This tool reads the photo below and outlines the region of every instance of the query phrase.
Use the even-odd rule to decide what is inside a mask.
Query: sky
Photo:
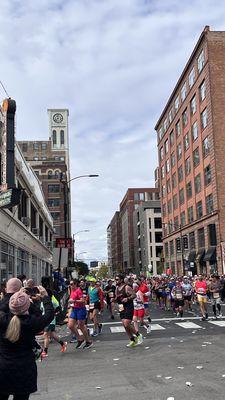
[[[99,178],[90,178],[75,180],[72,184],[72,230],[74,234],[82,229],[90,231],[75,235],[77,257],[87,262],[91,260],[106,260],[107,254],[106,229],[128,188],[137,187],[154,187],[154,170],[157,165],[157,150],[155,125],[205,25],[210,25],[211,30],[225,30],[225,7],[224,0],[66,0],[1,0],[0,17],[0,47],[1,51],[0,78],[9,93],[17,102],[17,140],[48,140],[48,127],[47,108],[69,108],[69,114],[71,177],[86,174],[99,174]],[[6,96],[1,88],[0,93],[1,100]]]

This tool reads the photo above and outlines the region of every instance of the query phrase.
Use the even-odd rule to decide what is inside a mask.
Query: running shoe
[[[93,346],[93,342],[86,342],[84,346],[83,345],[83,349],[87,349],[92,347]]]
[[[202,318],[202,321],[206,321],[206,317],[204,315]]]
[[[48,354],[44,351],[42,351],[41,355],[42,359],[48,357]]]
[[[84,340],[80,341],[78,341],[78,343],[76,347],[76,349],[80,349],[83,348],[83,347],[85,344]]]
[[[102,327],[102,323],[101,322],[98,326],[98,334],[101,334],[103,326]]]
[[[213,316],[213,320],[217,320],[217,316]]]
[[[70,343],[77,343],[77,338],[75,336],[71,338]]]
[[[147,318],[149,323],[151,323],[151,318],[149,317]]]
[[[125,346],[130,347],[136,347],[138,343],[137,344],[136,340],[134,341],[132,340]]]
[[[61,352],[64,353],[66,352],[67,348],[67,342],[64,342],[62,346],[61,347]]]
[[[93,337],[99,336],[97,335],[99,334],[95,331],[92,331],[94,332],[90,335]]]
[[[151,332],[151,328],[150,324],[147,328],[147,334],[150,334]]]
[[[218,316],[220,318],[224,317],[223,316],[221,312]]]
[[[137,339],[137,345],[139,345],[143,343],[143,337],[141,333],[136,337]]]

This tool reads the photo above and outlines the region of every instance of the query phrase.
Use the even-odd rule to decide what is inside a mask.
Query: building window
[[[171,188],[170,179],[168,179],[167,182],[167,193],[169,194],[171,192]]]
[[[26,143],[22,143],[22,152],[24,152],[24,153],[28,151],[28,144]]]
[[[60,130],[60,141],[61,145],[64,145],[64,130]]]
[[[57,143],[57,139],[56,130],[54,130],[53,129],[52,134],[53,145],[56,145]]]
[[[165,197],[166,195],[166,186],[164,185],[162,185],[162,196]]]
[[[38,161],[38,157],[36,155],[33,159],[34,161]]]
[[[193,207],[192,206],[188,208],[188,223],[192,223],[194,220],[194,216]]]
[[[174,142],[174,132],[173,130],[170,134],[170,145],[173,146]]]
[[[186,184],[186,189],[187,199],[190,199],[192,196],[192,185],[191,181]]]
[[[209,183],[210,185],[211,179],[211,165],[209,164],[204,170],[204,177],[205,185],[206,187]]]
[[[167,139],[164,144],[165,154],[167,154],[169,149],[169,146],[168,139]]]
[[[33,149],[36,151],[40,150],[39,149],[39,143],[34,143],[33,145]]]
[[[165,257],[168,257],[169,253],[169,251],[167,250],[169,250],[168,246],[168,242],[166,243],[165,244]]]
[[[161,218],[157,217],[159,218],[155,217],[154,220],[154,225],[155,229],[161,229],[162,227],[162,222]]]
[[[48,172],[48,179],[52,179],[53,177],[53,172],[54,171],[50,170]]]
[[[203,214],[203,212],[202,201],[198,201],[200,202],[197,202],[196,208],[197,214],[197,219],[198,219],[202,218]]]
[[[44,161],[48,158],[46,156],[42,156],[42,161]]]
[[[192,129],[192,133],[193,141],[195,141],[198,137],[198,126],[197,121],[193,124]]]
[[[162,232],[155,232],[155,242],[158,243],[162,243]]]
[[[189,244],[190,250],[195,249],[195,232],[190,232],[189,235]]]
[[[176,174],[175,172],[172,176],[172,186],[173,190],[177,185]]]
[[[42,143],[41,146],[42,150],[46,150],[47,148],[47,144],[46,143]]]
[[[54,221],[57,220],[61,219],[60,218],[60,213],[58,212],[51,212],[52,217]]]
[[[38,178],[40,174],[39,170],[34,170],[35,173]]]
[[[156,258],[160,258],[162,254],[163,247],[161,246],[156,246],[155,250],[156,248]]]
[[[199,89],[201,103],[205,98],[206,96],[206,88],[205,79],[200,86]]]
[[[181,226],[184,226],[186,222],[185,211],[181,212],[180,218],[181,220]]]
[[[180,142],[177,146],[177,159],[180,160],[182,156],[182,146]]]
[[[203,50],[202,50],[199,55],[198,59],[197,60],[198,68],[198,72],[200,73],[205,63],[204,52]]]
[[[163,125],[164,129],[164,131],[165,133],[168,127],[168,119],[166,118]]]
[[[198,228],[198,247],[201,248],[203,247],[204,249],[205,245],[205,241],[204,228],[200,228],[199,230]]]
[[[184,127],[186,127],[188,123],[188,118],[187,109],[185,109],[182,115],[183,128]]]
[[[179,96],[176,97],[178,98],[176,98],[174,103],[175,111],[176,113],[178,111],[179,107]]]
[[[173,256],[174,254],[174,244],[173,240],[169,242],[170,248],[170,256]]]
[[[163,159],[163,147],[161,147],[160,150],[160,161],[164,160]]]
[[[166,172],[168,173],[170,170],[170,162],[168,158],[166,161]]]
[[[48,192],[51,193],[59,193],[60,191],[60,185],[58,184],[52,184],[48,185]]]
[[[216,246],[217,244],[216,226],[215,224],[211,224],[209,225],[208,226],[208,233],[209,245],[212,246]]]
[[[174,229],[177,230],[180,228],[179,223],[179,219],[177,215],[174,219]]]
[[[163,165],[161,168],[161,174],[162,180],[165,176],[165,168]]]
[[[184,137],[184,148],[186,152],[189,148],[190,144],[190,142],[189,133],[187,133]]]
[[[173,197],[173,209],[176,210],[178,206],[178,200],[177,195],[176,193]]]
[[[208,214],[213,212],[213,195],[211,194],[207,196],[206,197],[206,213]]]
[[[195,190],[196,194],[200,193],[201,189],[201,177],[199,173],[194,179]]]
[[[162,207],[162,213],[165,218],[166,215],[166,203],[164,203]]]
[[[60,199],[56,198],[57,199],[48,199],[48,207],[59,207],[60,205]]]
[[[210,148],[209,147],[209,142],[208,135],[202,142],[202,147],[203,157],[206,157],[209,153]]]
[[[59,170],[56,170],[55,173],[55,177],[54,175],[55,179],[59,180],[60,178],[60,174],[61,174]]]
[[[205,108],[201,114],[201,123],[202,129],[205,129],[207,125],[208,121],[208,117],[207,108]]]
[[[200,161],[199,149],[198,147],[194,150],[193,155],[193,163],[194,167],[198,166]]]
[[[161,127],[158,132],[159,138],[159,140],[161,140],[163,136],[163,131],[162,127]]]
[[[189,83],[190,89],[193,85],[195,80],[195,71],[194,67],[193,67],[189,75]]]
[[[178,169],[178,182],[180,183],[183,179],[183,169],[182,164]]]
[[[173,112],[171,108],[168,114],[169,122],[170,123],[171,123],[173,118]]]
[[[185,172],[186,176],[190,174],[191,170],[191,161],[189,156],[185,161]]]
[[[171,200],[169,200],[167,205],[168,213],[169,215],[172,211],[172,204]]]
[[[190,103],[191,113],[193,115],[196,113],[197,109],[197,107],[196,96],[194,96],[191,101]]]
[[[179,201],[180,205],[184,204],[184,199],[185,201],[184,196],[184,189],[183,188],[179,190]]]
[[[183,102],[185,100],[187,92],[187,87],[186,82],[185,82],[182,87],[181,90],[181,101]]]
[[[139,193],[139,197],[140,201],[144,201],[145,200],[144,195],[144,193]]]
[[[173,168],[175,165],[175,155],[174,151],[171,155],[171,167]]]
[[[178,137],[181,133],[180,122],[179,120],[176,124],[175,128],[176,132],[176,136]]]
[[[161,208],[159,207],[155,208],[154,209],[154,213],[159,214],[161,213]]]

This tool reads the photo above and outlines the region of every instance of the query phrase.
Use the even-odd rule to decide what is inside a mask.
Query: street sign
[[[68,239],[62,238],[56,238],[56,247],[59,248],[69,248],[71,249],[73,247],[72,238],[66,238]]]
[[[21,189],[15,188],[13,188],[6,191],[0,192],[0,208],[10,208],[19,204],[20,203]]]

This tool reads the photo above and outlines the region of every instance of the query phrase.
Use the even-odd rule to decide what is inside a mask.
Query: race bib
[[[113,298],[114,297],[114,293],[112,292],[110,292],[109,295],[110,298]]]
[[[218,299],[220,297],[219,293],[213,293],[213,297],[214,299]]]
[[[180,293],[176,294],[176,299],[178,299],[178,300],[182,299],[182,294],[178,294]]]
[[[203,288],[199,288],[198,291],[199,294],[205,294],[205,289]]]
[[[124,310],[124,305],[123,304],[119,304],[119,312],[125,311]]]
[[[92,303],[89,305],[89,309],[92,310],[94,309],[94,303]]]
[[[87,311],[89,311],[89,305],[87,305],[85,306]]]

